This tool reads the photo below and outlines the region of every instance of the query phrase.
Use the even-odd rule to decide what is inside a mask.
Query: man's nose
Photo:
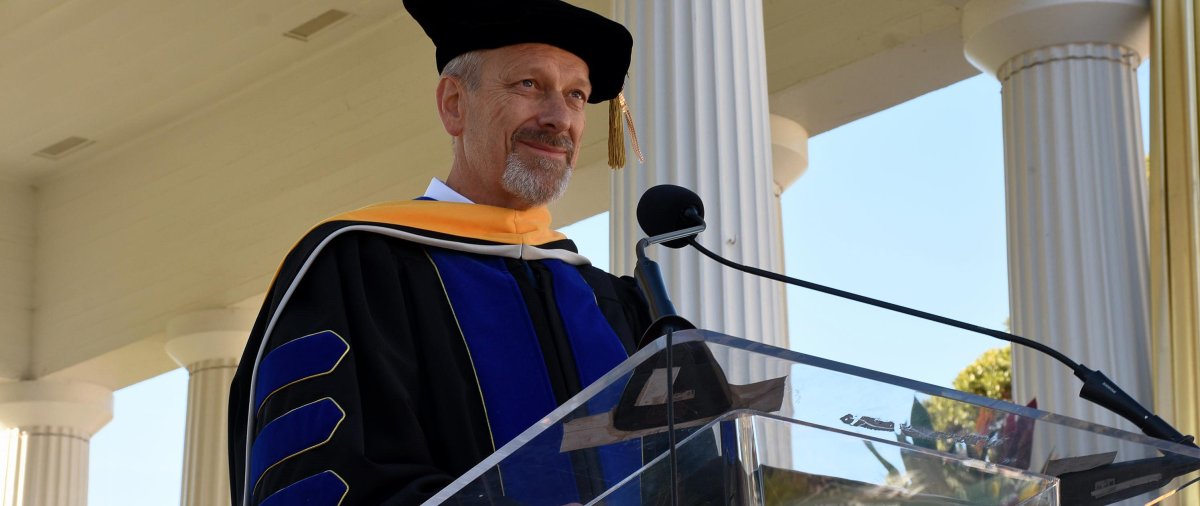
[[[557,132],[567,131],[571,127],[572,114],[566,98],[557,93],[547,93],[542,101],[542,105],[538,120],[541,128]]]

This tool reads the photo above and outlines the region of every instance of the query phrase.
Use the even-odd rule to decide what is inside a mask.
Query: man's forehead
[[[495,49],[486,52],[486,65],[491,66],[502,74],[516,71],[529,70],[552,70],[588,82],[589,69],[585,61],[570,52],[551,45],[536,43],[524,43]]]

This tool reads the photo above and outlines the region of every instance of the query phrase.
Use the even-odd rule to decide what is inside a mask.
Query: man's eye
[[[580,100],[586,101],[586,94],[579,90],[575,90],[570,93],[570,97]]]
[[[530,79],[525,79],[520,82],[520,86],[528,88],[533,88],[535,85],[534,81]]]

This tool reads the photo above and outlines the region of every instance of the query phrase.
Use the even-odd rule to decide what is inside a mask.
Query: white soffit
[[[104,382],[118,388],[175,366],[162,352],[161,333],[169,316],[203,307],[221,307],[261,292],[286,248],[307,225],[335,211],[419,192],[433,175],[442,175],[448,153],[444,136],[432,115],[433,55],[415,24],[404,17],[400,1],[222,0],[177,3],[154,0],[25,0],[0,3],[0,7],[0,177],[26,178],[38,185],[38,321],[34,344],[34,373],[65,378],[105,377]],[[831,103],[819,130],[790,114],[813,134],[833,126],[850,111],[867,114],[880,109],[862,102],[878,90],[847,91],[836,83],[872,81],[907,93],[887,96],[892,101],[934,90],[915,77],[885,72],[881,80],[874,60],[891,61],[898,51],[924,55],[932,45],[962,60],[960,43],[941,35],[958,24],[960,2],[949,0],[763,0],[772,113],[778,97],[793,97],[791,110],[811,113],[810,103]],[[604,167],[606,107],[592,107],[576,180],[566,198],[555,205],[556,227],[607,209],[609,170]],[[303,43],[282,35],[332,8],[352,14]],[[54,163],[31,154],[71,135],[98,140],[95,144]],[[587,0],[572,3],[607,14],[613,0]],[[428,169],[392,170],[394,159]],[[343,80],[356,88],[342,92]]]
[[[184,119],[388,17],[405,14],[399,0],[291,0],[164,2],[157,0],[28,0],[0,4],[0,88],[6,91],[0,95],[0,177],[31,181],[61,176],[97,156]],[[951,24],[957,26],[962,0],[763,0],[770,89],[772,95]],[[98,144],[59,160],[34,157],[34,153],[69,136],[95,139]],[[335,21],[306,43],[280,35],[322,20]],[[611,8],[609,0],[579,0],[572,3],[607,14]],[[328,13],[333,10],[349,14],[345,17]]]
[[[0,3],[0,101],[0,177],[30,181],[58,174],[99,154],[182,119],[341,40],[370,25],[404,10],[398,0],[285,0],[164,2],[159,0],[22,0]],[[281,35],[333,9],[351,14],[305,43]],[[57,161],[32,156],[36,152],[71,135],[100,141],[95,145]]]
[[[798,122],[813,136],[977,74],[964,57],[960,25],[964,0],[853,0],[836,2],[821,0],[764,0],[765,37],[771,112]]]

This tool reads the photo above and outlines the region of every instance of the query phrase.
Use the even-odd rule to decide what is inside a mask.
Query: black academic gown
[[[417,504],[450,483],[512,437],[514,424],[541,417],[554,406],[527,408],[534,413],[501,413],[500,404],[525,402],[526,384],[489,385],[511,381],[547,384],[555,406],[587,386],[581,371],[609,365],[627,355],[650,320],[645,303],[632,278],[616,278],[585,263],[570,241],[548,229],[549,215],[543,208],[523,212],[467,204],[415,201],[369,208],[339,217],[312,229],[287,256],[266,297],[231,387],[229,414],[230,473],[233,504],[292,504],[303,498],[305,504]],[[522,345],[541,364],[508,371],[503,354]],[[487,328],[494,322],[503,327],[531,327],[532,334],[493,336]],[[591,364],[591,354],[608,356],[603,364]],[[604,350],[581,355],[580,346]],[[501,317],[485,314],[508,306]],[[516,374],[541,367],[534,376]],[[577,292],[584,285],[593,301]],[[579,318],[562,306],[586,314]],[[570,277],[576,288],[561,284]]]

